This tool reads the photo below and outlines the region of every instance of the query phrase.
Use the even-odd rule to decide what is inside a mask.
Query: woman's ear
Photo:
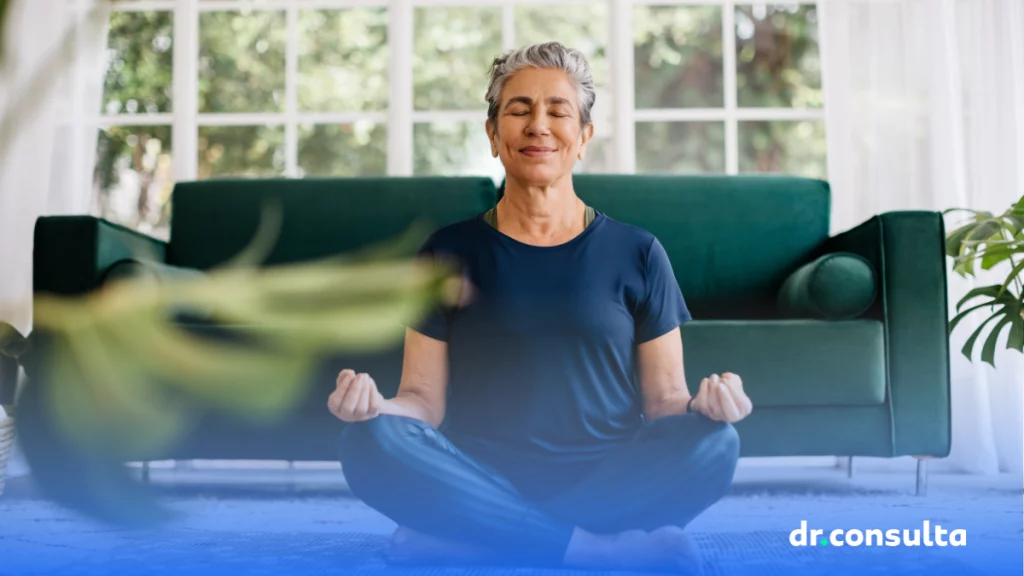
[[[580,147],[577,155],[578,159],[582,161],[585,157],[587,145],[593,136],[594,130],[592,122],[583,128],[580,133]]]
[[[496,130],[490,119],[485,121],[485,127],[490,145],[492,157],[496,158],[499,156],[497,144],[497,138],[498,138]]]

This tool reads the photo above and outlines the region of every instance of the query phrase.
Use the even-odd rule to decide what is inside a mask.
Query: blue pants
[[[359,499],[397,523],[422,533],[509,551],[511,560],[557,564],[561,561],[575,526],[597,533],[613,533],[633,529],[651,530],[668,525],[683,527],[725,494],[730,487],[739,453],[739,440],[733,426],[692,414],[665,417],[646,424],[630,443],[617,446],[580,481],[555,496],[540,501],[525,497],[512,481],[484,459],[493,461],[501,455],[473,457],[423,421],[387,414],[365,422],[348,425],[342,435],[340,455],[348,485]]]

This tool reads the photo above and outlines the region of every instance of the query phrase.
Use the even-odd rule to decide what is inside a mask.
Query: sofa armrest
[[[139,258],[160,262],[165,262],[166,242],[92,216],[48,216],[37,219],[34,234],[33,275],[33,289],[35,293],[47,293],[67,296],[85,294],[97,288],[102,282],[109,267],[122,259]]]
[[[941,457],[948,455],[951,441],[951,428],[947,283],[944,222],[941,213],[926,211],[896,211],[875,216],[857,227],[827,239],[821,253],[846,251],[856,253],[871,262],[879,276],[880,296],[867,314],[885,323],[888,372],[888,396],[892,419],[893,455],[927,455]]]

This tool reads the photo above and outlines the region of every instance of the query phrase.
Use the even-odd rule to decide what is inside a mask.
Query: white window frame
[[[485,114],[480,110],[422,111],[413,110],[413,16],[416,7],[493,6],[502,7],[502,43],[505,50],[515,46],[514,6],[525,3],[557,6],[592,1],[590,0],[123,0],[112,4],[115,11],[168,11],[173,13],[173,112],[162,114],[126,114],[93,116],[76,110],[75,125],[91,128],[118,125],[171,125],[172,131],[173,178],[179,182],[198,178],[198,133],[201,126],[272,125],[285,127],[286,177],[298,177],[298,125],[310,123],[344,123],[366,120],[387,123],[387,175],[408,176],[413,174],[413,125],[441,121],[482,122]],[[825,121],[824,107],[813,109],[777,108],[739,108],[736,95],[735,6],[764,3],[732,0],[595,0],[607,3],[607,47],[613,102],[611,133],[614,145],[615,171],[619,173],[634,173],[636,168],[635,130],[637,122],[686,121],[717,121],[725,124],[725,173],[739,173],[738,125],[740,121],[806,120]],[[389,104],[386,112],[316,113],[299,112],[297,102],[298,52],[298,12],[305,9],[342,9],[363,6],[384,6],[388,7],[389,79]],[[633,7],[643,5],[716,5],[722,8],[723,68],[724,107],[718,108],[636,109],[634,98]],[[286,105],[283,113],[200,114],[198,110],[199,15],[202,11],[285,11],[287,26],[286,55]],[[85,83],[83,65],[79,63],[73,76],[74,93],[79,93]],[[779,2],[783,4],[820,5],[819,1]],[[91,181],[82,188],[91,195]],[[81,5],[85,0],[69,0]]]

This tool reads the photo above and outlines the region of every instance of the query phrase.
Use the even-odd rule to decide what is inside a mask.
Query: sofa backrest
[[[578,174],[574,176],[575,191],[585,202],[615,219],[644,228],[654,234],[666,248],[682,291],[694,316],[702,318],[761,318],[776,316],[775,295],[786,276],[807,260],[829,235],[830,189],[826,182],[798,177],[770,176],[592,175]]]
[[[257,230],[264,200],[277,199],[282,207],[283,221],[278,242],[267,260],[267,264],[295,262],[337,255],[376,243],[396,238],[418,220],[436,228],[470,217],[491,207],[496,201],[496,191],[492,179],[484,177],[430,177],[237,180],[212,180],[180,183],[175,187],[172,207],[171,236],[166,258],[169,264],[207,269],[230,259],[248,245]]]
[[[829,234],[830,194],[828,183],[819,180],[782,176],[576,175],[573,186],[584,201],[615,219],[644,228],[656,235],[666,248],[687,303],[696,318],[754,318],[777,317],[775,296],[787,275],[809,260]],[[268,260],[270,264],[299,261],[335,255],[398,236],[419,218],[439,227],[473,216],[493,206],[499,194],[490,178],[482,177],[361,178],[284,180],[217,180],[183,183],[176,185],[167,260],[169,264],[207,269],[227,260],[244,248],[256,232],[264,198],[278,198],[285,211],[281,238]]]

